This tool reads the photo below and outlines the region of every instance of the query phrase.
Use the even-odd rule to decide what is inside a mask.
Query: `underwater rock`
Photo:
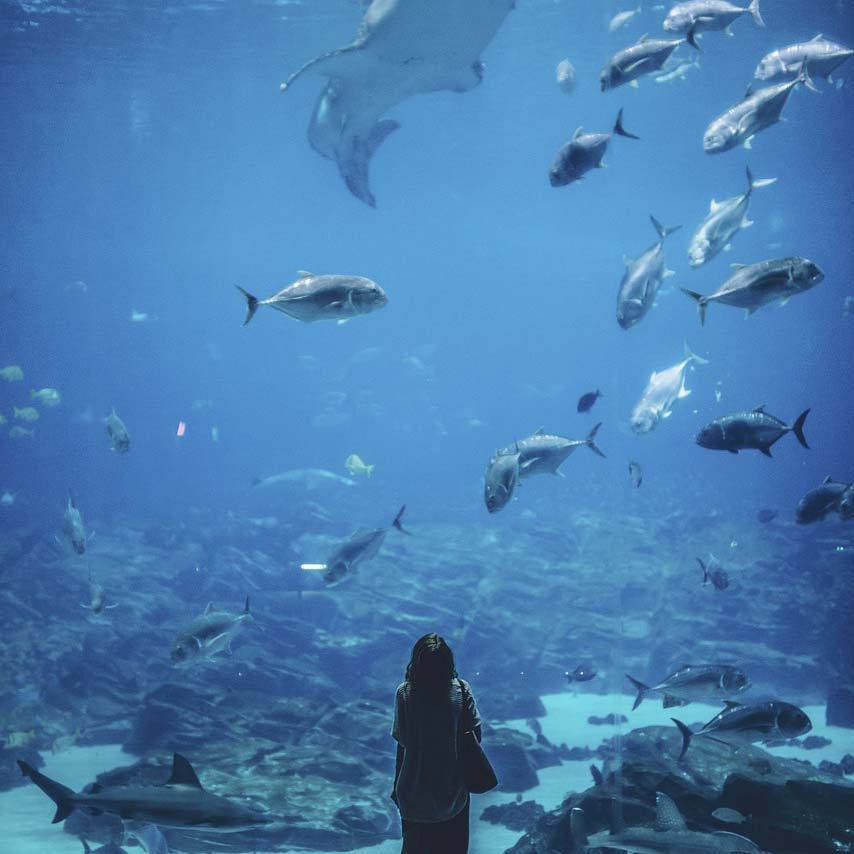
[[[854,688],[841,687],[831,692],[827,698],[826,717],[826,725],[850,728],[854,728]]]
[[[854,755],[850,754],[846,754],[841,760],[840,765],[842,769],[844,774],[849,775],[854,774]]]
[[[492,805],[484,809],[480,818],[492,824],[499,824],[515,831],[526,831],[545,815],[545,808],[534,800],[519,802],[513,802],[497,805]]]

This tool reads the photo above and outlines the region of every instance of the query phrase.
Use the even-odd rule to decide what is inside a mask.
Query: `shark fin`
[[[191,764],[186,758],[176,752],[173,756],[173,764],[171,774],[165,785],[183,785],[192,786],[199,789],[203,788]]]

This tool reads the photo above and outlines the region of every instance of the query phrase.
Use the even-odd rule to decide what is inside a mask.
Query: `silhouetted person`
[[[467,854],[469,837],[469,794],[464,784],[458,746],[460,734],[473,729],[479,741],[481,737],[480,717],[468,684],[457,677],[452,651],[443,638],[432,632],[419,639],[414,646],[404,681],[397,690],[392,735],[398,743],[393,797],[401,813],[403,838],[402,854]]]

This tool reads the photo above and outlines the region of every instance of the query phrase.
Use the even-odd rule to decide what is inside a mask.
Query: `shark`
[[[107,813],[117,815],[123,820],[179,829],[201,829],[207,832],[226,833],[243,831],[268,825],[274,821],[271,815],[209,792],[203,788],[190,762],[180,754],[174,753],[170,778],[162,786],[103,786],[96,784],[87,791],[78,793],[41,773],[24,761],[18,759],[18,765],[23,775],[33,781],[57,805],[52,824],[67,819],[76,808],[92,815]]]
[[[282,92],[290,91],[296,82],[310,73],[321,75],[327,81],[315,105],[308,131],[309,144],[322,156],[337,163],[342,178],[352,194],[371,207],[377,207],[369,182],[370,161],[384,140],[401,125],[395,120],[382,117],[388,110],[413,95],[438,91],[467,92],[479,85],[484,75],[480,57],[513,7],[516,0],[409,0],[373,0],[366,10],[353,43],[308,60],[280,86]]]

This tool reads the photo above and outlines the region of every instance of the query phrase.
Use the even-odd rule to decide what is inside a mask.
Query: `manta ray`
[[[479,53],[489,44],[516,0],[371,0],[352,44],[323,54],[306,63],[280,86],[283,92],[290,89],[298,79],[313,71],[328,79],[316,103],[307,133],[311,146],[324,157],[335,161],[350,192],[372,207],[377,206],[369,185],[369,160],[389,134],[401,126],[395,120],[380,118],[392,107],[414,94],[441,91],[467,92],[480,83],[484,72]]]

